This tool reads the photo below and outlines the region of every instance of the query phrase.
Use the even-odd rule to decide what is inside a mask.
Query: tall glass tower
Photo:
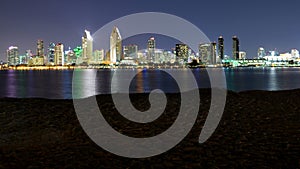
[[[38,40],[37,45],[37,51],[36,56],[40,58],[43,58],[44,56],[44,44],[43,40]]]
[[[148,52],[147,56],[147,60],[150,62],[153,62],[155,57],[155,54],[156,42],[154,37],[151,37],[148,41],[147,48]]]
[[[177,61],[178,61],[182,60],[186,62],[188,60],[189,54],[189,47],[185,44],[176,44],[176,49],[175,47],[176,53],[176,57]]]
[[[122,39],[119,29],[116,27],[114,27],[111,34],[110,39],[110,62],[115,64],[115,63],[119,62],[123,59],[122,52]]]
[[[232,55],[233,59],[238,60],[239,58],[239,40],[237,36],[233,36],[232,40],[233,38],[233,57]]]
[[[93,39],[90,32],[86,30],[85,31],[84,36],[82,38],[82,57],[83,61],[88,63],[93,57]]]
[[[199,47],[199,55],[201,59],[201,62],[206,65],[215,65],[217,62],[216,56],[216,52],[217,48],[216,47],[216,43],[214,42],[212,43],[208,43],[200,44]]]
[[[218,39],[218,55],[221,60],[225,59],[224,58],[224,40],[223,36],[220,36]]]
[[[55,54],[55,47],[56,45],[54,43],[50,43],[48,49],[48,63],[53,64],[54,64]]]
[[[11,66],[15,66],[19,64],[19,52],[18,47],[12,46],[7,50],[7,55],[8,65]]]
[[[58,43],[55,47],[55,55],[54,64],[58,66],[64,65],[64,45],[62,43]]]

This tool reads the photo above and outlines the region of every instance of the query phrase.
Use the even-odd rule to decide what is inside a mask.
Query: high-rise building
[[[82,57],[83,61],[88,63],[92,58],[93,56],[93,39],[90,32],[86,30],[85,31],[84,36],[82,38]]]
[[[138,50],[138,46],[136,45],[128,45],[123,47],[124,57],[130,57],[136,59],[137,57]]]
[[[26,54],[27,64],[29,60],[32,59],[33,55],[31,50],[26,50]]]
[[[56,43],[55,49],[55,53],[54,64],[57,65],[64,65],[64,45],[62,43],[58,43],[57,45]]]
[[[37,45],[37,51],[36,56],[42,58],[44,58],[44,44],[43,40],[38,40]]]
[[[77,58],[75,53],[71,48],[70,46],[66,52],[65,50],[64,59],[64,65],[69,65],[76,64]]]
[[[24,65],[28,63],[27,58],[27,56],[25,55],[20,55],[19,58],[19,64]]]
[[[7,57],[8,65],[11,66],[15,66],[19,64],[19,54],[18,47],[12,46],[7,50]]]
[[[155,58],[155,52],[156,46],[156,42],[154,37],[152,37],[148,40],[147,47],[148,52],[147,55],[147,59],[149,62],[153,62]]]
[[[102,50],[96,50],[94,51],[93,64],[101,64],[102,61],[104,61],[105,52],[103,48]]]
[[[258,55],[256,56],[260,59],[265,57],[266,55],[265,49],[262,47],[261,46],[258,50]]]
[[[223,36],[220,36],[218,39],[218,55],[221,60],[225,59],[224,58],[224,40]]]
[[[232,40],[233,38],[233,59],[238,60],[239,58],[239,40],[237,36],[233,36]]]
[[[216,57],[217,53],[216,51],[217,49],[215,41],[214,43],[208,43],[200,44],[199,47],[199,56],[201,60],[201,62],[207,65],[215,65],[217,62],[217,55]]]
[[[189,47],[185,44],[176,44],[176,49],[175,47],[176,53],[176,55],[177,61],[183,60],[181,61],[187,61],[189,56]]]
[[[55,54],[55,46],[57,46],[53,43],[50,43],[48,49],[48,63],[50,64],[54,64]]]
[[[110,39],[110,62],[115,64],[115,63],[119,62],[123,59],[122,52],[122,39],[119,29],[116,27],[114,27],[111,34]]]

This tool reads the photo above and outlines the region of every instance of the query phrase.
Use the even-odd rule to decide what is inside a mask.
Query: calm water
[[[136,73],[136,70],[126,70],[121,74],[117,75],[116,82],[111,80],[116,70],[83,70],[74,72],[70,70],[60,71],[16,71],[11,70],[7,71],[0,71],[0,97],[29,98],[33,97],[59,99],[72,99],[72,84],[74,84],[76,89],[77,97],[87,97],[96,94],[103,94],[119,92],[126,92],[120,86],[123,80]],[[237,69],[224,69],[227,81],[227,89],[235,91],[260,90],[266,90],[270,91],[279,90],[297,89],[300,88],[300,68],[241,68]],[[159,70],[143,70],[134,77],[130,84],[130,92],[135,93],[147,93],[155,89],[160,89],[168,93],[172,93],[180,91],[178,85],[172,77],[163,71]],[[197,82],[199,88],[210,88],[210,82],[206,70],[202,69],[192,70]],[[187,75],[186,70],[169,70],[171,71],[183,80],[187,79]],[[73,74],[75,75],[73,80]]]

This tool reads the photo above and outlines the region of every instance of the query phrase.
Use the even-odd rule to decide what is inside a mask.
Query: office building
[[[148,50],[147,55],[147,61],[150,62],[154,62],[155,58],[155,52],[156,46],[156,42],[154,37],[152,37],[148,40],[147,47],[147,52]]]
[[[247,59],[246,58],[246,52],[242,51],[240,51],[239,54],[239,60]]]
[[[8,66],[15,66],[19,64],[19,52],[18,47],[12,46],[7,50],[7,56]]]
[[[265,49],[262,47],[261,46],[258,50],[258,54],[257,55],[258,59],[261,59],[265,57],[266,55]]]
[[[57,46],[53,43],[50,43],[48,49],[48,63],[52,65],[54,64],[55,54],[55,46]]]
[[[90,63],[88,62],[92,59],[93,55],[93,39],[90,32],[86,30],[85,31],[84,36],[82,38],[82,58],[83,62]]]
[[[42,58],[44,58],[45,54],[44,56],[44,44],[43,40],[38,40],[37,45],[37,49],[36,56]]]
[[[57,67],[58,66],[64,65],[64,45],[62,43],[58,43],[57,45],[56,43],[55,50],[55,54],[54,63]]]
[[[239,45],[239,40],[237,36],[233,36],[232,40],[233,38],[233,52],[232,50],[233,56],[232,55],[233,59],[238,60],[239,58],[239,47],[240,43]]]
[[[137,45],[126,45],[128,46],[124,46],[123,49],[125,59],[127,56],[127,58],[130,57],[134,59],[137,59],[138,47]]]
[[[217,50],[216,43],[214,42],[212,43],[208,43],[200,44],[199,47],[199,56],[201,60],[202,63],[206,65],[213,65],[217,64]]]
[[[187,62],[189,55],[189,47],[185,44],[176,44],[176,47],[175,48],[177,61],[183,61]]]
[[[112,64],[116,64],[116,63],[121,61],[123,59],[122,52],[122,39],[119,29],[116,27],[114,27],[111,34],[110,39],[110,61]]]
[[[223,36],[220,36],[218,39],[218,56],[220,60],[223,60],[224,58],[224,40]]]

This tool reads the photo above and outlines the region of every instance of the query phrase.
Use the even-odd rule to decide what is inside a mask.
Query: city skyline
[[[4,61],[6,49],[10,46],[20,46],[19,52],[22,53],[29,49],[35,51],[36,39],[43,39],[45,44],[52,42],[65,44],[68,46],[75,47],[82,42],[77,37],[82,35],[82,30],[87,29],[94,32],[107,23],[122,16],[134,13],[152,11],[163,12],[173,14],[188,20],[198,27],[213,41],[217,39],[221,34],[224,38],[225,52],[227,55],[231,53],[231,49],[225,46],[231,46],[230,38],[236,34],[241,40],[241,50],[246,51],[249,57],[255,56],[259,47],[262,46],[266,49],[272,50],[276,48],[281,52],[289,51],[294,48],[300,48],[300,41],[297,35],[297,19],[299,15],[297,7],[300,2],[297,2],[289,0],[284,3],[253,1],[241,2],[236,0],[207,2],[199,1],[182,4],[181,1],[163,2],[155,0],[153,2],[154,6],[147,5],[142,2],[134,0],[129,2],[117,1],[118,5],[112,8],[117,12],[110,11],[112,4],[90,0],[86,1],[68,1],[60,2],[61,8],[57,8],[55,1],[41,3],[41,2],[34,0],[23,2],[12,0],[13,1],[4,0],[0,6],[2,14],[0,17],[4,25],[0,33],[1,37],[0,44],[0,59]],[[160,48],[168,49],[169,45],[164,41],[160,41]],[[10,4],[14,4],[14,11],[16,12],[11,13]],[[33,6],[36,10],[32,12]],[[80,12],[76,11],[83,10]]]

